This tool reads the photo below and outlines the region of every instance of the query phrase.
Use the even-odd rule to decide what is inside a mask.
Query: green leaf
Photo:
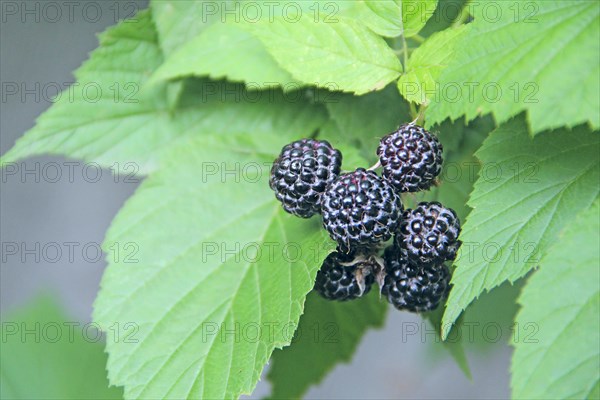
[[[424,27],[426,23],[434,13],[436,9],[438,1],[436,0],[394,0],[399,1],[402,5],[402,21],[405,37],[411,37],[415,35]],[[373,0],[370,3],[374,3],[377,1]]]
[[[361,94],[381,89],[398,77],[402,69],[400,62],[382,38],[373,33],[361,24],[350,19],[339,18],[333,23],[317,22],[304,13],[297,21],[287,21],[281,17],[274,18],[272,22],[264,21],[249,26],[254,34],[258,37],[280,65],[291,73],[293,77],[305,83],[329,89]]]
[[[466,204],[481,165],[473,154],[481,145],[484,140],[494,128],[492,118],[478,118],[466,125],[462,120],[444,122],[433,129],[444,148],[444,164],[442,173],[439,178],[441,183],[427,192],[416,194],[415,202],[424,201],[437,201],[455,210],[463,223],[471,208]],[[506,284],[492,290],[490,293],[485,293],[467,308],[462,318],[458,320],[456,325],[442,344],[448,350],[467,377],[471,376],[464,349],[477,345],[477,349],[497,343],[505,343],[509,335],[497,338],[491,336],[485,329],[492,324],[501,328],[503,333],[509,332],[516,312],[516,297],[519,287]],[[441,307],[427,317],[441,335],[441,322],[444,308]]]
[[[462,14],[470,15],[469,11],[473,6],[466,6],[470,0],[444,0],[439,2],[438,1],[438,6],[423,28],[419,33],[423,37],[429,37],[434,33],[442,31],[454,25],[457,19],[461,18]]]
[[[485,351],[492,352],[497,345],[503,348],[513,338],[515,317],[519,308],[517,298],[523,286],[524,279],[520,279],[513,284],[506,282],[488,292],[482,293],[478,299],[469,305],[459,320],[459,331],[462,335],[462,343],[480,352]],[[454,334],[450,333],[449,338]]]
[[[319,131],[318,139],[329,141],[333,147],[339,150],[343,155],[342,171],[352,171],[360,167],[365,168],[372,164],[362,155],[362,149],[355,144],[345,139],[343,134],[337,124],[333,119],[331,119],[321,127]]]
[[[353,143],[365,151],[364,157],[373,163],[377,160],[376,149],[380,139],[387,134],[398,128],[400,124],[408,122],[410,118],[407,104],[393,87],[388,87],[381,91],[358,97],[347,94],[332,94],[325,103],[331,117],[336,123],[339,128],[340,139]]]
[[[434,131],[444,148],[444,164],[439,185],[426,192],[416,195],[414,202],[425,201],[438,201],[448,207],[454,209],[463,222],[470,209],[466,204],[479,168],[479,164],[473,154],[480,146],[487,135],[492,129],[493,125],[488,119],[478,119],[467,125],[460,121],[451,122],[447,121],[435,127]],[[466,344],[470,344],[470,337],[464,334],[467,328],[462,325],[463,321],[459,321],[457,326],[448,335],[448,340],[442,342],[443,346],[447,349],[465,375],[471,379],[471,374],[464,348]],[[442,320],[444,309],[441,305],[436,311],[426,314],[426,319],[431,323],[441,338],[442,332]]]
[[[229,80],[249,83],[249,88],[283,86],[286,91],[297,89],[300,85],[286,70],[282,69],[266,50],[263,44],[243,27],[249,23],[254,23],[262,20],[266,21],[276,15],[292,13],[298,10],[303,14],[312,16],[316,19],[333,20],[338,13],[348,7],[347,2],[328,2],[324,4],[304,2],[300,3],[288,0],[276,3],[238,2],[234,1],[220,2],[203,1],[199,2],[191,2],[179,1],[154,1],[153,10],[161,13],[155,19],[163,47],[165,47],[162,39],[176,41],[175,45],[167,46],[165,52],[168,56],[165,62],[152,77],[151,82],[190,76],[208,76],[215,79],[225,78]],[[193,21],[204,21],[200,25]]]
[[[455,210],[460,219],[464,222],[471,209],[467,204],[468,199],[478,175],[481,166],[474,154],[476,150],[480,148],[484,140],[495,127],[491,118],[478,118],[467,125],[461,119],[451,123],[447,121],[434,127],[433,131],[443,145],[443,164],[442,171],[438,179],[440,183],[426,192],[417,193],[415,201],[437,201]]]
[[[353,2],[353,7],[345,13],[348,17],[354,18],[363,23],[376,33],[382,36],[389,37],[396,37],[404,34],[405,37],[410,37],[416,35],[423,27],[436,10],[437,0],[358,0]]]
[[[221,20],[221,7],[233,7],[234,2],[230,0],[222,0],[218,2],[201,0],[151,0],[150,5],[153,17],[160,40],[161,47],[165,55],[169,55],[185,43],[196,36],[213,23]]]
[[[420,104],[428,104],[430,100],[429,96],[436,91],[436,84],[442,71],[451,61],[454,56],[456,45],[464,33],[468,30],[469,26],[464,25],[457,28],[444,30],[431,36],[411,54],[405,72],[398,81],[398,88],[400,92],[408,101]]]
[[[581,126],[573,131],[559,130],[545,133],[533,139],[528,134],[526,123],[521,116],[503,125],[493,132],[476,154],[483,164],[468,204],[473,208],[464,226],[460,237],[463,242],[452,280],[453,286],[446,307],[443,323],[444,336],[461,311],[485,290],[489,290],[507,280],[513,282],[524,275],[539,263],[539,258],[555,239],[559,229],[580,210],[588,207],[598,195],[600,137]]]
[[[118,388],[109,388],[105,370],[106,356],[102,350],[99,333],[93,329],[93,325],[85,324],[68,318],[52,297],[40,297],[27,307],[7,316],[3,316],[2,327],[2,350],[0,354],[0,398],[5,399],[118,399],[122,398],[122,390]]]
[[[323,106],[310,104],[299,91],[283,94],[279,91],[255,92],[247,91],[241,86],[224,82],[198,81],[184,82],[170,100],[164,84],[148,89],[140,90],[154,70],[162,63],[162,57],[150,16],[147,12],[142,12],[133,20],[123,22],[100,35],[100,47],[93,52],[90,58],[75,74],[78,82],[71,96],[68,89],[52,107],[38,118],[36,126],[25,134],[1,159],[2,165],[25,157],[44,153],[59,154],[96,162],[103,166],[118,170],[134,162],[142,174],[156,169],[160,156],[179,140],[189,135],[206,134],[227,134],[246,131],[277,133],[290,130],[301,136],[309,136],[328,118]],[[91,100],[83,88],[97,88],[102,97],[96,102]]]
[[[512,398],[544,399],[549,398],[559,399],[590,398],[600,381],[600,292],[600,256],[598,250],[598,233],[600,229],[600,209],[597,201],[592,207],[570,223],[542,260],[540,269],[530,278],[519,299],[522,308],[516,319],[519,334],[512,362]]]
[[[586,399],[590,400],[594,400],[600,398],[600,381],[598,381],[595,386],[588,394],[586,397]]]
[[[270,165],[283,144],[292,139],[284,133],[277,135],[246,134],[207,136],[188,139],[166,156],[164,168],[149,177],[119,213],[110,228],[103,247],[108,252],[119,243],[135,243],[135,263],[124,257],[110,259],[95,306],[94,319],[105,329],[115,324],[133,320],[139,327],[137,344],[127,344],[111,341],[112,332],[108,329],[109,378],[113,384],[125,386],[125,398],[234,398],[252,391],[274,348],[289,344],[303,309],[306,294],[312,289],[316,272],[326,254],[325,249],[329,242],[317,219],[303,220],[283,212],[268,184]]]
[[[457,339],[450,339],[445,341],[441,341],[443,309],[444,307],[440,306],[435,310],[427,313],[423,316],[432,326],[436,333],[436,341],[440,340],[445,349],[448,351],[467,378],[471,379],[472,377],[467,358],[465,352],[463,342],[461,337],[462,333],[457,330]],[[450,337],[452,338],[453,334],[451,332]]]
[[[498,15],[488,15],[487,7],[474,7],[475,19],[470,30],[458,44],[459,51],[454,60],[441,74],[439,87],[427,111],[428,123],[440,122],[447,117],[454,119],[464,114],[469,121],[479,114],[492,113],[500,124],[526,109],[529,123],[533,133],[565,125],[571,127],[588,121],[594,129],[600,127],[600,65],[598,61],[600,45],[600,5],[596,2],[540,1],[536,2],[497,2],[494,7]]]
[[[237,24],[229,23],[216,23],[204,30],[200,35],[189,41],[168,58],[165,62],[155,73],[152,78],[153,82],[193,75],[198,76],[208,76],[214,79],[227,78],[228,80],[246,82],[250,88],[259,88],[279,86],[298,88],[299,84],[294,82],[290,74],[279,66],[257,38]]]
[[[136,15],[135,19],[122,22],[100,35],[100,47],[93,52],[88,60],[75,73],[77,84],[63,92],[49,110],[39,117],[35,127],[18,140],[13,148],[2,157],[2,163],[14,161],[24,157],[45,153],[59,154],[96,161],[105,166],[132,161],[151,165],[153,161],[153,154],[175,135],[169,127],[169,118],[167,112],[156,112],[167,107],[161,99],[164,88],[157,88],[151,93],[141,93],[139,88],[151,73],[162,61],[162,56],[156,42],[156,36],[149,13],[144,11]]]
[[[381,328],[384,322],[388,304],[375,291],[364,298],[349,302],[336,302],[325,300],[313,291],[307,298],[305,312],[302,316],[294,339],[291,346],[274,352],[270,369],[267,377],[272,383],[272,399],[289,399],[300,398],[311,386],[320,383],[325,375],[339,363],[350,361],[360,341],[369,328]]]

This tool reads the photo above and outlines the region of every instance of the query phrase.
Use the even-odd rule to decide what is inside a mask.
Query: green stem
[[[408,48],[406,40],[404,33],[402,33],[402,42],[403,48],[402,46],[403,59],[403,63],[404,71],[406,71],[408,63]]]
[[[413,39],[419,43],[423,43],[426,39],[420,35],[419,34],[415,34],[412,38]]]
[[[469,12],[468,8],[470,1],[467,1],[464,5],[459,14],[451,24],[451,28],[455,28],[465,23],[466,21],[469,17]]]
[[[399,56],[404,54],[404,49],[393,49],[392,51],[397,55]],[[417,49],[415,48],[408,47],[407,52],[409,55],[414,51]]]
[[[410,112],[411,118],[412,120],[416,120],[417,118],[417,112],[416,108],[415,103],[411,102],[409,102]]]
[[[424,116],[427,106],[423,104],[420,104],[417,117],[417,123],[418,125],[423,126],[424,124]]]
[[[403,59],[403,70],[405,73],[407,68],[408,62],[408,53],[407,48],[408,48],[406,40],[404,26],[403,27],[403,22],[402,7],[400,7],[401,14],[399,19],[401,30],[402,49]]]

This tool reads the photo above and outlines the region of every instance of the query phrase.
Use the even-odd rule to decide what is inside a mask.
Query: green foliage
[[[347,94],[341,94],[333,96],[327,98],[326,106],[332,119],[339,129],[339,136],[328,136],[339,140],[350,141],[365,151],[364,156],[373,164],[376,160],[376,149],[380,138],[398,128],[400,124],[410,119],[407,105],[402,99],[394,88],[390,86],[380,92],[365,95],[358,97]]]
[[[429,104],[428,93],[435,93],[436,87],[440,74],[450,62],[454,56],[455,50],[457,43],[470,26],[463,26],[457,28],[445,30],[439,33],[433,35],[429,38],[413,52],[408,61],[406,68],[406,73],[402,75],[398,81],[398,88],[401,94],[409,101],[421,104]]]
[[[479,351],[491,351],[495,345],[503,345],[514,341],[514,319],[518,310],[517,298],[526,280],[522,279],[513,284],[506,282],[488,292],[482,293],[479,298],[468,307],[459,320],[461,331],[464,336],[463,341],[467,349],[475,349]],[[449,337],[454,336],[451,331]]]
[[[105,167],[119,169],[130,163],[136,163],[141,173],[151,172],[158,167],[157,161],[167,149],[186,137],[198,134],[229,134],[247,131],[278,133],[288,129],[303,137],[311,134],[327,119],[324,107],[311,104],[304,100],[301,92],[284,95],[278,91],[255,93],[230,83],[205,81],[193,81],[185,84],[173,109],[169,104],[165,85],[142,87],[163,60],[149,12],[141,12],[135,20],[123,22],[100,35],[100,47],[93,52],[89,60],[75,73],[77,84],[71,97],[68,89],[53,106],[38,119],[36,126],[19,139],[14,147],[1,158],[2,165],[29,156],[45,153],[59,154],[96,162]],[[102,97],[99,101],[91,101],[84,87],[98,87]]]
[[[139,326],[138,343],[134,345],[113,341],[108,331],[109,377],[113,383],[125,386],[126,398],[232,398],[252,391],[274,348],[288,345],[302,311],[305,295],[311,290],[317,270],[326,254],[323,248],[326,235],[317,225],[285,214],[268,187],[268,168],[261,167],[270,162],[278,150],[277,139],[264,135],[192,137],[164,159],[164,169],[147,179],[118,215],[109,230],[104,246],[108,251],[114,243],[135,242],[139,248],[136,264],[123,259],[110,260],[95,307],[94,318],[105,329],[114,324],[135,321]],[[253,165],[247,175],[226,178],[221,173]]]
[[[396,37],[404,34],[405,37],[411,37],[418,33],[434,12],[437,4],[437,0],[427,0],[423,1],[409,0],[390,0],[386,1],[374,0],[357,0],[352,3],[352,7],[346,11],[346,15],[355,18],[363,23],[377,34],[387,37]]]
[[[600,398],[600,382],[599,380],[586,397],[586,399],[587,399],[591,400]]]
[[[463,339],[443,343],[462,369],[469,374],[463,343],[467,323],[491,321],[510,326],[515,313],[515,297],[525,280],[512,284],[541,264],[520,296],[519,338],[532,320],[540,326],[538,343],[516,341],[513,368],[513,397],[598,397],[598,350],[590,348],[598,341],[598,205],[599,162],[600,111],[598,2],[498,2],[498,19],[472,1],[382,1],[282,2],[281,6],[297,4],[302,15],[276,15],[256,22],[221,16],[224,8],[238,12],[250,2],[152,1],[149,9],[101,34],[99,47],[75,73],[77,85],[67,90],[0,161],[1,165],[46,152],[95,162],[116,172],[132,161],[148,178],[115,218],[102,247],[108,251],[117,243],[136,243],[136,256],[110,259],[95,306],[94,318],[107,331],[108,375],[112,384],[124,386],[125,398],[233,398],[252,391],[274,349],[291,346],[275,352],[269,376],[275,397],[300,397],[339,362],[348,362],[366,331],[383,325],[386,308],[376,293],[353,303],[332,303],[310,294],[318,267],[332,247],[317,218],[302,221],[284,213],[268,185],[270,164],[283,145],[302,136],[324,138],[344,152],[343,170],[372,166],[379,138],[414,119],[432,128],[444,146],[445,166],[438,185],[428,192],[403,197],[407,208],[419,200],[437,200],[455,209],[463,221],[462,250],[454,269],[453,288],[445,307],[425,316],[437,331],[452,338],[452,326],[462,329]],[[97,347],[80,343],[72,348],[11,344],[12,351],[2,354],[2,396],[41,397],[7,358],[36,360],[42,352],[63,351],[69,359]],[[75,361],[45,374],[40,388],[54,397],[89,397],[86,387],[65,388],[66,375],[85,379]],[[112,397],[119,392],[106,389],[94,366],[91,386],[97,396]],[[461,98],[451,102],[443,87],[461,85]],[[114,324],[136,323],[137,332],[114,332]],[[490,101],[489,82],[502,89],[500,101]],[[328,323],[335,327],[339,341],[325,343]],[[30,318],[59,318],[51,308]],[[298,322],[302,333],[291,339]],[[315,323],[321,340],[313,341]],[[475,83],[472,100],[469,96],[469,83]],[[89,355],[94,362],[104,362],[100,356]],[[265,13],[267,2],[255,4]]]
[[[490,118],[478,118],[467,125],[461,121],[451,123],[447,121],[433,128],[444,148],[444,163],[442,172],[439,178],[440,184],[424,194],[423,198],[418,200],[438,201],[456,211],[460,219],[464,222],[471,209],[467,203],[468,199],[478,175],[481,166],[474,153],[481,145],[489,133],[495,128]]]
[[[419,34],[425,37],[429,37],[434,33],[442,31],[452,26],[460,25],[461,17],[465,22],[467,18],[462,18],[465,13],[468,18],[470,8],[468,2],[471,0],[441,0],[433,14],[422,29]]]
[[[439,185],[422,195],[417,195],[412,203],[420,201],[438,201],[455,210],[463,222],[470,210],[466,203],[479,169],[479,164],[472,153],[478,149],[487,135],[494,128],[490,120],[478,118],[467,125],[461,122],[450,123],[447,121],[435,128],[438,137],[444,148],[444,166]],[[448,350],[466,376],[471,378],[471,373],[466,356],[464,346],[473,340],[463,333],[468,329],[463,326],[463,320],[459,320],[455,331],[448,334],[450,339],[443,342],[444,347]],[[443,307],[427,314],[427,319],[440,335],[442,330]],[[483,324],[481,316],[471,314],[468,322],[474,324]],[[477,335],[475,340],[480,340],[482,335]],[[414,205],[409,203],[406,207],[411,207]]]
[[[310,17],[304,15],[297,22],[291,23],[277,16],[273,21],[263,21],[251,26],[251,30],[262,42],[278,63],[291,73],[293,77],[305,83],[328,89],[362,94],[381,89],[400,75],[402,68],[400,62],[384,40],[359,23],[351,19],[338,18],[336,23],[316,22]]]
[[[220,20],[220,16],[218,13],[208,12],[216,3],[203,0],[161,0],[159,1],[151,1],[150,6],[162,49],[165,55],[169,55],[175,51],[178,47],[186,43],[197,35],[213,23]],[[232,6],[234,1],[228,0],[223,0],[219,3],[225,6]]]
[[[449,352],[465,375],[469,378],[471,378],[471,374],[461,337],[455,340],[449,340],[442,342],[444,346]],[[442,328],[443,308],[439,306],[436,310],[426,313],[424,316],[434,329],[436,333],[436,340],[441,336]]]
[[[598,373],[600,366],[600,295],[600,256],[598,246],[598,234],[600,230],[600,208],[597,200],[593,206],[581,213],[574,221],[570,222],[540,262],[540,270],[534,273],[518,300],[523,307],[516,318],[517,325],[515,351],[512,363],[512,385],[514,398],[595,398],[600,380]]]
[[[571,131],[561,130],[543,133],[532,140],[528,133],[524,118],[518,117],[493,131],[476,155],[484,165],[468,203],[473,209],[463,227],[461,238],[463,242],[452,280],[453,286],[446,307],[443,329],[445,334],[462,310],[485,290],[489,290],[507,280],[512,282],[523,276],[538,264],[540,257],[555,239],[559,231],[579,210],[587,208],[598,195],[600,137],[584,127]]]
[[[369,328],[378,328],[383,325],[387,307],[387,303],[379,297],[378,293],[374,292],[356,301],[348,302],[336,302],[325,300],[313,291],[307,298],[305,313],[301,318],[292,346],[276,351],[273,355],[272,363],[268,376],[273,388],[271,397],[275,399],[287,399],[300,398],[310,386],[319,383],[323,378],[337,363],[350,361],[362,337]]]
[[[162,66],[157,70],[152,79],[157,81],[192,75],[201,76],[208,76],[215,79],[226,78],[232,81],[250,82],[254,88],[262,88],[280,85],[284,87],[294,81],[289,73],[280,67],[266,50],[261,42],[239,24],[227,24],[217,23],[206,29],[198,36],[188,42],[168,58]],[[244,63],[240,62],[240,53],[244,53]],[[298,83],[288,86],[299,87]]]
[[[441,74],[439,89],[427,112],[428,123],[440,122],[447,117],[454,119],[464,114],[468,120],[482,113],[492,112],[498,123],[503,122],[526,109],[528,113],[528,121],[533,133],[565,125],[571,127],[587,122],[595,129],[600,127],[600,64],[598,60],[598,48],[600,33],[600,6],[598,2],[588,1],[575,2],[569,1],[509,2],[494,2],[497,15],[485,7],[474,7],[475,15],[472,27],[457,45],[460,50],[451,64]]]
[[[167,106],[164,97],[164,87],[158,87],[151,92],[141,92],[140,88],[154,69],[162,62],[162,55],[157,43],[157,38],[148,11],[136,15],[136,21],[123,22],[100,35],[100,47],[93,52],[90,57],[74,74],[77,80],[77,85],[65,91],[51,108],[39,117],[34,128],[28,131],[2,159],[2,163],[11,162],[24,157],[44,153],[60,154],[95,161],[110,168],[114,163],[138,162],[142,170],[152,170],[157,155],[167,144],[176,138],[177,132],[172,126],[173,122],[165,110]]]
[[[2,350],[0,354],[0,398],[5,399],[21,399],[25,400],[38,399],[122,399],[122,390],[114,387],[109,388],[105,370],[106,356],[103,352],[100,334],[93,326],[69,319],[53,298],[41,297],[18,312],[3,316],[2,325]]]

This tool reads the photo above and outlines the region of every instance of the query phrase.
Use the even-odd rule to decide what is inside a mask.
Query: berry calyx
[[[374,172],[360,168],[352,172],[341,175],[328,185],[327,189],[323,195],[321,207],[323,216],[323,225],[330,235],[338,244],[341,251],[345,253],[366,248],[371,248],[390,239],[393,233],[397,229],[402,211],[402,204],[399,197],[390,185],[382,179]]]
[[[328,184],[339,175],[342,161],[342,154],[331,146],[327,141],[321,141],[313,139],[303,139],[291,143],[283,147],[280,154],[273,164],[269,184],[275,192],[276,197],[283,205],[285,211],[303,218],[308,218],[320,212],[321,197]]]
[[[369,292],[374,281],[374,273],[379,266],[372,259],[361,254],[346,254],[335,251],[327,256],[321,268],[318,272],[315,284],[315,290],[323,297],[330,300],[334,300],[343,301],[355,299]]]
[[[381,176],[401,192],[415,192],[428,189],[433,184],[436,177],[440,174],[443,160],[442,155],[443,147],[436,137],[423,128],[412,123],[403,125],[396,131],[389,134],[382,138],[378,147],[377,151],[383,171]]]
[[[454,210],[446,208],[437,202],[422,202],[414,209],[406,209],[402,215],[400,227],[395,239],[397,245],[411,261],[419,263],[439,263],[454,260],[460,244],[458,237],[460,233],[460,222]]]

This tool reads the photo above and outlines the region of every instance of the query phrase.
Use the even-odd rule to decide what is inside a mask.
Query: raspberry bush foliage
[[[218,12],[219,2],[151,0],[148,9],[100,34],[97,48],[74,74],[80,85],[92,83],[103,89],[100,100],[92,103],[84,95],[62,96],[1,159],[2,166],[28,156],[49,153],[96,162],[105,167],[135,162],[145,180],[112,221],[102,248],[118,242],[135,242],[139,245],[138,264],[109,260],[95,304],[93,318],[106,332],[107,371],[110,384],[123,387],[125,398],[235,398],[253,391],[267,363],[273,398],[298,398],[337,364],[349,361],[366,331],[383,326],[387,314],[400,310],[417,311],[446,339],[466,321],[482,315],[515,320],[511,385],[514,398],[596,398],[600,392],[598,208],[600,101],[600,5],[594,1],[493,1],[496,13],[463,1],[283,1],[278,9],[257,1],[262,18],[238,18]],[[382,203],[372,222],[382,231],[355,231],[366,243],[386,246],[387,276],[370,255],[357,263],[355,255],[332,255],[337,245],[323,228],[322,218],[339,225],[329,210],[317,216],[336,199],[319,200],[344,174],[376,164],[383,154],[384,178],[372,173]],[[272,166],[286,143],[327,141],[344,155],[321,169],[318,180],[290,188],[285,176],[299,166],[290,158]],[[438,218],[435,227],[404,224],[411,240],[400,238],[404,219],[413,218],[423,201],[455,210]],[[340,340],[330,343],[293,334],[316,323],[334,323]],[[410,134],[416,145],[385,143],[394,149],[377,151],[382,139],[409,123],[422,127]],[[111,326],[134,321],[139,327],[136,344],[113,339]],[[467,375],[469,370],[463,342],[449,339],[443,343]],[[413,249],[416,228],[433,247],[451,237],[457,243],[428,253]],[[292,154],[317,173],[323,152],[317,147]],[[423,148],[423,168],[401,172],[393,165]],[[535,323],[540,333],[536,341],[514,340],[528,323]],[[280,196],[302,219],[285,212],[270,187],[287,191]],[[135,86],[136,93],[108,90],[114,84]],[[318,293],[351,297],[353,301],[329,301]],[[261,334],[237,338],[249,326],[261,328]],[[352,236],[346,225],[330,229],[346,238]],[[498,293],[512,293],[497,304],[488,300]],[[283,6],[293,3],[294,13],[282,14]],[[277,180],[269,182],[272,168],[280,171]],[[396,181],[400,195],[386,189]],[[207,4],[217,5],[217,13],[207,13]],[[242,2],[228,2],[231,9],[245,6]],[[429,240],[424,229],[438,229]],[[356,275],[358,264],[369,273]]]

